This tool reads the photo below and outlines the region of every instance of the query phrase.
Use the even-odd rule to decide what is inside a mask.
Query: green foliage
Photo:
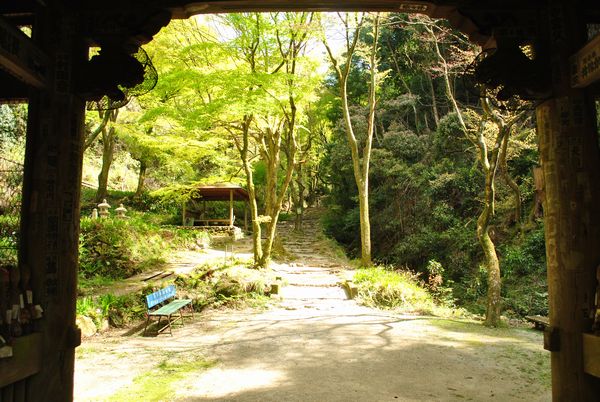
[[[7,264],[17,264],[17,252],[19,232],[19,220],[17,217],[9,215],[0,215],[0,265]]]
[[[147,310],[144,299],[136,294],[132,294],[121,296],[115,296],[111,294],[106,294],[99,297],[98,300],[103,317],[106,317],[112,327],[122,327],[132,322],[143,318],[145,313]]]
[[[126,278],[144,270],[164,263],[165,242],[153,226],[140,219],[120,220],[114,219],[95,219],[83,218],[81,222],[80,247],[80,275],[84,278],[91,278],[95,276],[101,276],[115,279]]]
[[[143,297],[139,294],[132,294],[120,296],[116,296],[112,294],[104,294],[97,297],[81,297],[77,299],[76,308],[77,314],[89,317],[93,320],[97,328],[100,328],[103,321],[107,320],[110,326],[115,327],[122,327],[143,318],[147,309]]]
[[[538,275],[544,275],[546,270],[545,261],[545,238],[543,225],[540,225],[531,231],[520,242],[519,239],[514,243],[506,245],[501,251],[503,272],[503,277],[505,280],[514,277],[519,277],[531,274]]]
[[[217,268],[210,265],[201,265],[188,275],[176,277],[175,283],[182,294],[194,300],[194,307],[199,310],[210,306],[215,307],[223,306],[234,307],[241,307],[249,305],[264,306],[268,300],[268,296],[274,278],[272,274],[266,271],[253,269],[240,265],[237,260],[223,267]]]
[[[503,297],[503,301],[506,311],[518,316],[533,315],[548,315],[548,292],[546,278],[545,251],[544,229],[542,225],[538,225],[522,239],[508,245],[501,250],[502,273],[505,286]]]
[[[374,140],[369,181],[370,189],[371,232],[374,259],[380,263],[406,267],[411,271],[442,282],[439,286],[428,286],[438,303],[469,305],[476,312],[484,301],[487,284],[485,273],[478,270],[483,257],[476,235],[476,222],[481,209],[481,201],[484,179],[473,144],[465,136],[457,115],[450,107],[439,67],[439,58],[431,42],[422,42],[423,35],[427,35],[417,17],[394,14],[382,32],[381,67],[392,69],[377,110],[378,129]],[[503,245],[499,250],[505,286],[504,293],[506,299],[516,298],[514,307],[506,300],[505,305],[514,312],[540,311],[545,292],[544,284],[531,283],[534,274],[545,277],[545,255],[542,229],[526,230],[525,222],[514,222],[514,199],[511,191],[499,177],[496,184],[496,215],[493,230],[494,241]],[[345,146],[339,105],[330,102],[328,115],[332,121],[332,135],[322,162],[329,187],[326,202],[328,210],[324,220],[326,233],[346,247],[352,256],[356,256],[360,245],[357,193],[353,186],[350,154]],[[536,139],[530,124],[526,123],[514,131],[508,149],[509,172],[521,189],[524,216],[534,201],[532,170],[538,160]],[[438,43],[450,69],[454,94],[463,109],[478,110],[478,98],[473,96],[455,68],[471,49],[451,35]],[[357,136],[363,136],[365,117],[359,106],[351,109],[351,118],[358,128]],[[522,282],[531,284],[536,300],[524,299],[521,287]],[[359,104],[364,100],[364,91],[356,89],[350,103]],[[438,263],[443,269],[441,273],[431,274]]]
[[[381,267],[359,269],[354,276],[354,281],[358,287],[358,296],[360,301],[366,305],[387,308],[401,309],[405,311],[412,311],[424,313],[430,313],[434,307],[433,299],[419,283],[416,277],[407,271],[395,270]]]

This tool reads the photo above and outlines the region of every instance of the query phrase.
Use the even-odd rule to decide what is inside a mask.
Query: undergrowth
[[[97,328],[101,328],[103,320],[107,320],[110,326],[115,327],[123,327],[144,317],[146,310],[144,299],[141,292],[136,294],[132,294],[120,296],[116,296],[112,294],[106,294],[96,297],[86,296],[88,297],[82,297],[77,300],[76,309],[77,314],[89,317],[93,320]]]
[[[433,298],[419,283],[418,279],[412,274],[406,271],[394,270],[382,267],[374,267],[370,268],[364,268],[357,271],[354,276],[354,282],[358,288],[358,300],[363,304],[369,306],[391,309],[400,309],[404,311],[423,313],[432,313],[435,305]]]
[[[175,250],[184,249],[196,249],[208,243],[208,234],[203,231],[191,229],[190,230],[173,227],[161,227],[147,219],[152,214],[132,213],[127,219],[122,220],[110,218],[106,219],[81,218],[80,248],[80,278],[87,280],[94,278],[122,279],[147,270],[158,268],[165,264],[168,253]]]
[[[233,263],[220,267],[208,264],[199,265],[191,274],[178,276],[175,281],[180,293],[186,297],[194,300],[193,304],[197,311],[207,307],[219,307],[223,306],[237,308],[249,306],[256,307],[265,307],[269,300],[269,294],[274,277],[270,272],[250,268],[238,261],[233,261]]]

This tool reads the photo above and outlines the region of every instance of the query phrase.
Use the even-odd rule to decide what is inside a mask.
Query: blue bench
[[[152,317],[158,317],[157,325],[159,326],[158,332],[159,334],[168,329],[170,334],[172,335],[172,324],[181,319],[182,326],[184,321],[183,310],[187,306],[191,311],[191,315],[193,319],[193,314],[192,299],[175,299],[165,304],[166,301],[176,296],[176,289],[175,285],[171,285],[146,296],[147,312],[147,318],[144,330],[144,336],[146,331]],[[166,324],[160,329],[160,324],[163,317],[167,320]]]

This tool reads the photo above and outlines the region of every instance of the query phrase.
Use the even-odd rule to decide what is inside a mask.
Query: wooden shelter
[[[218,184],[198,186],[195,192],[196,196],[183,205],[182,218],[184,227],[190,218],[194,220],[193,224],[199,223],[202,226],[209,226],[212,224],[222,224],[233,228],[235,219],[234,212],[234,201],[242,201],[246,203],[249,201],[249,196],[247,191],[240,186],[227,183],[220,183]],[[212,201],[229,201],[229,215],[227,219],[221,219],[213,217],[208,217],[207,212],[206,203]],[[198,210],[189,208],[191,203],[197,205],[202,202],[202,209]],[[244,228],[247,229],[247,208],[244,206]]]
[[[36,302],[44,307],[44,316],[37,324],[37,333],[19,340],[12,358],[0,360],[0,385],[3,401],[67,401],[73,398],[74,351],[80,338],[75,322],[80,194],[85,102],[108,93],[118,98],[120,84],[139,81],[139,69],[120,69],[122,62],[133,63],[130,56],[173,18],[186,18],[194,14],[244,11],[301,10],[367,10],[423,13],[446,19],[477,43],[497,50],[480,72],[480,80],[500,84],[511,92],[529,94],[540,100],[536,115],[544,182],[544,205],[550,309],[550,324],[546,332],[546,346],[551,352],[553,397],[555,401],[597,401],[600,394],[600,337],[590,334],[595,306],[596,268],[600,263],[600,158],[595,107],[600,77],[600,40],[586,37],[588,25],[600,23],[600,3],[596,0],[489,0],[485,1],[459,0],[154,0],[3,0],[0,4],[0,100],[29,102],[19,263],[10,287],[31,287]],[[534,49],[534,58],[512,63],[517,48],[527,45]],[[101,46],[99,58],[88,60],[89,45]],[[31,39],[17,29],[23,25],[32,26]]]

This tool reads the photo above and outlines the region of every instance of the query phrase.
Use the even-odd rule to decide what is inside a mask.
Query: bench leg
[[[183,309],[181,309],[179,310],[181,322],[182,323],[182,327],[184,326],[184,322]]]
[[[147,327],[149,323],[150,319],[150,315],[148,313],[145,325],[143,334],[144,336],[146,335]]]

